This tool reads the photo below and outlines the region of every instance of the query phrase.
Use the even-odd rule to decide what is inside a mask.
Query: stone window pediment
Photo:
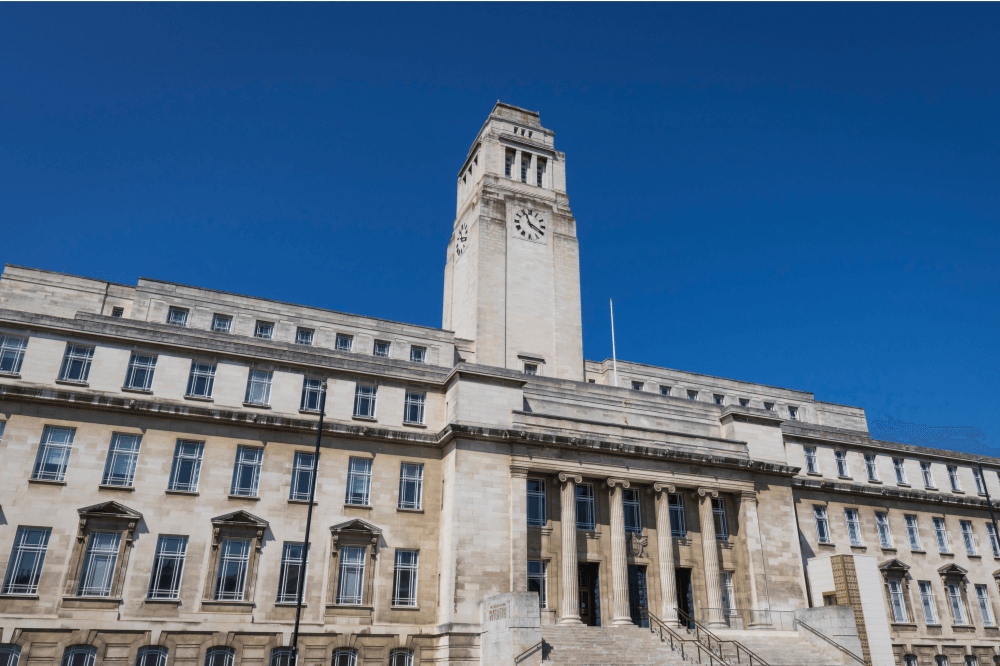
[[[899,560],[894,558],[879,565],[879,569],[883,572],[883,575],[897,577],[906,577],[910,566]]]
[[[363,623],[370,622],[373,611],[375,564],[382,536],[382,528],[361,519],[353,519],[330,526],[331,537],[330,579],[335,582],[330,596],[327,600],[327,617],[346,616],[361,617]]]
[[[71,557],[71,575],[67,578],[64,594],[65,603],[75,607],[82,603],[104,605],[109,609],[117,607],[124,582],[126,565],[138,523],[142,520],[142,514],[116,501],[109,501],[78,509],[79,525],[76,541]]]
[[[267,521],[243,510],[212,518],[213,535],[211,547],[213,552],[203,594],[202,607],[207,610],[252,608],[260,556],[265,532],[269,526]]]
[[[938,569],[938,573],[943,577],[949,577],[964,578],[968,572],[966,569],[955,564],[948,564]]]

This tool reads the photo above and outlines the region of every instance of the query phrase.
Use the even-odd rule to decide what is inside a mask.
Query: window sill
[[[982,555],[978,554],[967,554],[968,559],[969,558],[976,559],[981,559],[982,557]]]
[[[912,550],[909,552],[916,554],[926,554],[926,551],[922,550]]]
[[[62,481],[58,480],[40,479],[28,478],[28,484],[52,485],[61,486],[65,486],[67,482],[63,480]]]
[[[925,626],[928,628],[939,628],[943,627],[943,625],[935,623],[936,624],[926,624]]]
[[[837,545],[833,542],[818,542],[819,547],[820,546],[827,547],[834,547]]]
[[[891,622],[890,625],[893,629],[897,628],[908,629],[914,630],[918,628],[916,623],[902,622]]]
[[[868,483],[875,484],[882,484],[884,483],[880,480],[874,479],[867,479]]]
[[[5,377],[7,378],[20,379],[22,374],[13,372],[0,372],[0,377]]]
[[[288,502],[289,504],[308,505],[310,500],[295,499],[289,499]],[[314,506],[318,505],[318,502],[314,500],[312,503]]]
[[[171,605],[178,606],[182,603],[180,599],[148,599],[144,599],[144,603],[149,604]]]
[[[165,490],[165,494],[171,495],[190,496],[198,496],[200,492],[196,491],[192,491],[174,490],[169,489]]]
[[[419,611],[421,607],[417,606],[396,606],[394,605],[390,607],[390,610],[397,611]]]
[[[866,551],[867,547],[863,545],[853,545],[853,544],[849,547],[853,550],[857,550]]]
[[[205,600],[200,604],[203,611],[216,611],[225,612],[248,613],[252,611],[255,606],[254,601],[227,601]]]
[[[275,607],[289,607],[293,608],[297,607],[297,602],[275,602]],[[304,601],[302,604],[302,608],[306,608],[309,606]]]
[[[300,409],[297,411],[301,414],[319,415],[319,413],[320,413],[318,409],[314,410],[310,409]]]
[[[966,493],[962,490],[951,489],[953,490],[951,492],[955,494],[964,494]]]
[[[961,633],[975,633],[977,628],[973,625],[952,625],[952,630]]]
[[[897,481],[897,487],[907,488],[911,487],[910,484],[906,483],[898,483]]]
[[[427,428],[426,424],[421,423],[405,422],[405,420],[402,424],[403,426],[417,428],[422,428],[426,429]]]
[[[190,400],[204,402],[214,402],[214,398],[210,397],[201,396],[193,395],[185,395],[182,397],[186,400]]]
[[[38,594],[21,594],[8,593],[4,594],[0,594],[0,599],[14,599],[37,600],[40,598]]]
[[[372,510],[373,507],[370,505],[364,505],[345,503],[344,508],[362,509],[367,510]]]
[[[153,394],[152,390],[127,387],[122,386],[120,390],[123,392],[136,393],[148,395],[152,395]]]
[[[61,606],[68,609],[77,608],[86,608],[91,610],[118,611],[123,599],[119,598],[89,596],[63,596]]]
[[[397,507],[397,512],[404,513],[408,513],[423,514],[424,512],[423,508],[417,509],[405,508]],[[536,527],[535,529],[541,529]],[[531,527],[529,525],[529,530]]]
[[[101,490],[108,490],[126,492],[135,492],[135,486],[122,486],[107,484],[99,484],[98,488]]]
[[[353,415],[352,418],[354,420],[369,421],[374,422],[378,421],[376,417],[367,417],[363,416]]]
[[[925,490],[928,491],[935,491],[935,492],[939,490],[938,488],[930,486],[925,486]]]
[[[881,551],[895,553],[899,550],[895,547],[889,547],[881,546]]]
[[[814,476],[821,477],[822,475],[822,473],[818,472],[806,472],[807,476]]]
[[[362,611],[374,611],[374,606],[370,605],[356,604],[338,604],[326,604],[327,609],[353,610]]]
[[[838,478],[844,480],[853,480],[853,477],[850,476],[838,475]]]
[[[86,381],[81,381],[69,380],[57,379],[53,381],[57,384],[77,386],[82,387],[89,387],[89,383]]]
[[[246,402],[241,403],[244,407],[260,409],[270,410],[271,406],[267,404],[262,404]]]
[[[247,496],[241,495],[229,494],[228,497],[229,500],[240,500],[253,501],[255,502],[260,500],[260,496]]]

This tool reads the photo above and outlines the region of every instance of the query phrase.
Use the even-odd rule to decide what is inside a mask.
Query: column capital
[[[581,475],[575,473],[567,472],[561,472],[557,475],[560,482],[564,483],[571,480],[575,483],[580,484],[583,480]]]
[[[652,489],[656,492],[676,493],[676,488],[674,484],[663,482],[654,482],[652,485]]]
[[[697,494],[701,497],[705,497],[716,498],[720,495],[717,489],[708,487],[699,487],[697,490]]]
[[[629,488],[630,484],[628,480],[620,478],[611,477],[607,479],[605,483],[609,489],[613,489],[617,486],[621,486],[623,488]]]

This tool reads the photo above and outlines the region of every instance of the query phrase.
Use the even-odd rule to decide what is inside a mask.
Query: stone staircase
[[[860,665],[832,646],[815,644],[796,634],[789,632],[772,632],[762,631],[752,636],[740,636],[737,640],[771,666],[844,666],[848,664]],[[723,654],[731,664],[736,664],[735,653],[731,645],[724,645]],[[726,636],[718,636],[725,642]]]
[[[557,626],[542,626],[543,650],[543,664],[573,664],[577,666],[639,665],[688,666],[691,662],[683,661],[679,653],[673,652],[668,644],[662,642],[646,628],[631,625],[619,627]]]

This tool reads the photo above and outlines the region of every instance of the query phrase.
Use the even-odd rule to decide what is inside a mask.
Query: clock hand
[[[538,233],[541,235],[543,232],[531,222],[526,220],[528,225]]]

